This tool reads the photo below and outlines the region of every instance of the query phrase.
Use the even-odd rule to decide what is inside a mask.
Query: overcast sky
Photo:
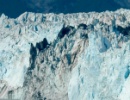
[[[129,2],[130,0],[0,0],[0,14],[2,14],[3,13],[12,18],[14,18],[18,17],[18,16],[26,11],[33,12],[47,13],[51,12],[56,13],[71,13],[82,12],[86,12],[95,11],[100,12],[104,11],[109,10],[113,11],[118,9],[122,7],[127,8],[129,8],[130,2]]]

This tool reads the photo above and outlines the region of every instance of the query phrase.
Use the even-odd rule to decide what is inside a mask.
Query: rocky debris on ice
[[[0,98],[6,98],[8,97],[12,99],[31,100],[130,100],[130,91],[129,89],[130,79],[129,75],[130,71],[130,63],[129,59],[130,53],[130,37],[129,39],[130,31],[130,10],[121,9],[114,12],[107,11],[100,13],[93,12],[89,13],[63,14],[36,14],[29,12],[27,12],[15,19],[11,19],[4,15],[0,16],[0,41],[1,39],[0,46]]]

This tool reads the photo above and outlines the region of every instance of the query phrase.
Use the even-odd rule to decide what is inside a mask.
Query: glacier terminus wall
[[[85,13],[65,14],[55,14],[51,13],[47,14],[36,13],[26,12],[21,15],[15,19],[8,18],[6,15],[2,14],[0,18],[0,99],[8,99],[31,100],[130,100],[130,37],[130,10],[120,9],[114,12],[108,11],[99,13],[95,12]]]

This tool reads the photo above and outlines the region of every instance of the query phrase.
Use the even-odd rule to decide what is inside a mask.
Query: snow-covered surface
[[[15,88],[23,86],[24,79],[27,69],[30,65],[29,59],[30,57],[30,48],[31,42],[35,46],[37,42],[41,41],[46,37],[49,43],[53,42],[57,37],[58,34],[64,25],[68,25],[73,26],[77,29],[78,25],[82,23],[89,25],[94,25],[94,31],[91,26],[90,29],[85,31],[88,35],[88,47],[81,47],[84,51],[78,58],[77,63],[73,65],[72,71],[68,88],[68,96],[69,100],[130,100],[130,79],[129,75],[130,71],[130,41],[128,37],[124,36],[114,29],[115,26],[129,27],[130,23],[130,10],[121,9],[114,12],[110,12],[108,11],[100,13],[93,12],[89,13],[85,13],[69,14],[66,15],[62,14],[57,15],[55,14],[36,14],[27,12],[23,14],[16,19],[11,19],[4,15],[0,16],[0,80],[3,80],[7,82],[9,86]],[[75,36],[75,42],[75,46],[78,46],[79,39],[76,38],[79,36]],[[107,27],[109,31],[104,29]],[[79,34],[83,32],[83,31],[79,31]]]

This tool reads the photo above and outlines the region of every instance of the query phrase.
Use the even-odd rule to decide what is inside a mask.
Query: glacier
[[[130,76],[129,78],[130,70],[130,63],[129,59],[130,55],[130,10],[120,9],[114,12],[108,11],[99,13],[95,12],[86,13],[64,14],[54,14],[52,13],[46,14],[27,12],[24,13],[15,19],[8,18],[6,15],[2,14],[0,18],[0,84],[0,99],[5,99],[36,100],[130,100]]]

